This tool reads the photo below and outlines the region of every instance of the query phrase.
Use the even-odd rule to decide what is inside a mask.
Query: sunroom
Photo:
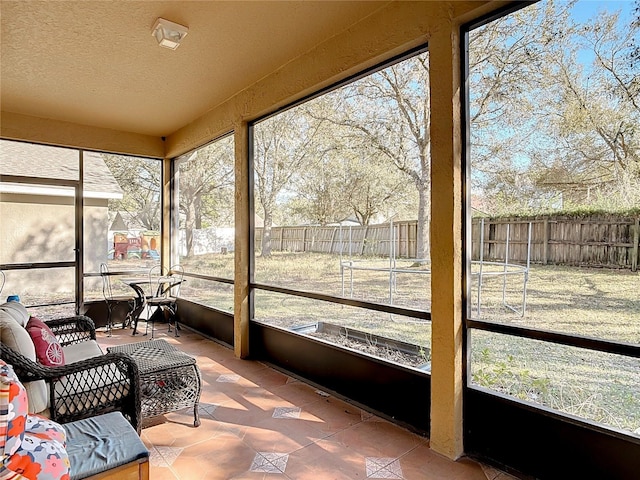
[[[176,314],[184,330],[217,341],[239,360],[259,361],[429,439],[429,449],[453,461],[468,457],[524,478],[633,478],[640,469],[640,207],[632,194],[640,184],[637,77],[638,15],[629,2],[559,4],[548,2],[453,1],[219,2],[2,2],[0,165],[0,266],[4,279],[2,299],[14,294],[37,315],[87,314],[101,330],[108,322],[99,264],[107,262],[118,296],[133,292],[120,278],[147,272],[153,264],[185,268]],[[565,214],[568,205],[620,197],[622,205],[596,214]],[[129,308],[125,300],[111,314],[117,336],[133,333],[118,327]],[[162,34],[152,29],[159,18],[170,21]],[[594,106],[595,92],[607,92]]]

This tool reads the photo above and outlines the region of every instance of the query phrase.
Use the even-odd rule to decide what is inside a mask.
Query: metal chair
[[[0,272],[0,296],[1,294],[5,284],[5,275],[3,271],[1,269]]]
[[[154,335],[154,330],[155,316],[162,315],[163,317],[166,311],[169,315],[169,322],[168,332],[171,332],[171,323],[174,322],[175,331],[174,336],[179,337],[179,327],[177,317],[177,299],[179,295],[181,286],[184,281],[184,271],[183,267],[179,265],[175,265],[170,268],[168,272],[165,272],[160,265],[154,265],[149,272],[149,287],[150,295],[147,299],[147,304],[149,308],[147,326],[152,323],[152,330],[151,339]]]
[[[133,297],[121,296],[117,297],[113,295],[111,280],[111,276],[107,263],[100,263],[100,273],[102,280],[103,297],[104,297],[107,308],[107,335],[111,337],[111,332],[113,325],[113,320],[112,316],[114,310],[120,302],[126,301],[128,305],[128,309],[125,320],[123,322],[123,328],[130,324],[132,319],[131,316],[135,300]]]

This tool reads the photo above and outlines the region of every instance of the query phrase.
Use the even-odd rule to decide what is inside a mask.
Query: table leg
[[[144,291],[139,285],[130,285],[136,291],[137,297],[134,301],[134,307],[131,313],[132,322],[134,326],[133,330],[132,335],[136,335],[138,333],[137,330],[139,318],[146,305],[146,300],[145,296]]]

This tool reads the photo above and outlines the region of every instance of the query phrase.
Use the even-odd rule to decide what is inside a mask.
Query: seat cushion
[[[24,327],[15,319],[13,315],[5,310],[0,309],[0,340],[12,349],[31,360],[35,361],[36,357],[35,348],[31,338]]]
[[[101,473],[106,471],[131,462],[149,457],[149,452],[134,429],[119,411],[64,424],[67,432],[67,449],[71,464],[71,480],[77,480]]]
[[[63,347],[63,351],[66,364],[71,364],[79,361],[98,356],[102,356],[103,352],[98,344],[95,340],[88,340],[80,343],[67,345]]]
[[[31,338],[24,327],[19,324],[12,314],[5,309],[0,308],[0,341],[28,359],[36,362],[36,357],[35,348]],[[39,413],[47,409],[48,399],[48,393],[46,384],[43,379],[33,382],[25,382],[24,386],[26,390],[29,401],[29,413]],[[17,302],[8,302],[12,304]]]

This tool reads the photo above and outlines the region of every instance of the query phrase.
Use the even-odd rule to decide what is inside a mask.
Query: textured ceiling
[[[172,1],[11,1],[1,0],[1,23],[0,106],[4,111],[93,126],[156,136],[167,136],[308,50],[343,31],[380,8],[388,2],[349,1]],[[159,47],[150,31],[158,16],[188,26],[190,32],[176,51]]]

